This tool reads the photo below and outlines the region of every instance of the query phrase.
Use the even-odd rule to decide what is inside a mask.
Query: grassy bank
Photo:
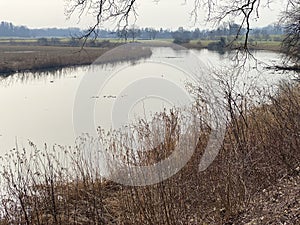
[[[140,225],[151,224],[165,225],[184,224],[250,224],[254,217],[262,224],[275,223],[296,224],[300,223],[299,205],[299,182],[298,178],[293,181],[294,187],[289,191],[282,190],[282,178],[294,178],[299,174],[300,150],[300,84],[282,84],[276,94],[259,96],[260,104],[250,96],[233,93],[225,81],[223,87],[226,101],[224,107],[229,112],[224,141],[217,157],[207,170],[199,172],[199,163],[207,144],[211,127],[204,122],[199,124],[200,130],[197,146],[191,159],[179,173],[160,183],[143,187],[132,187],[119,184],[100,178],[99,169],[93,162],[102,159],[95,153],[89,151],[89,158],[83,158],[82,152],[86,144],[92,147],[93,141],[88,135],[80,138],[75,149],[57,146],[53,148],[38,149],[32,143],[32,150],[14,150],[3,159],[1,178],[2,194],[0,204],[0,224],[136,224]],[[104,149],[125,162],[129,161],[143,165],[149,165],[164,159],[173,152],[180,136],[186,135],[180,132],[181,111],[174,111],[170,113],[161,113],[155,117],[155,132],[149,133],[149,129],[153,124],[143,121],[133,128],[139,135],[99,132],[99,139]],[[287,205],[273,211],[255,210],[252,215],[243,215],[249,209],[262,207],[258,193],[264,193],[266,199],[274,198],[266,208],[272,206],[285,192],[296,197],[294,203],[286,196]],[[190,116],[201,118],[208,112],[200,93],[195,91],[199,104]],[[129,147],[138,143],[149,151],[141,151],[138,160]],[[162,143],[155,148],[152,147],[162,130],[166,131]]]
[[[250,50],[264,50],[280,52],[281,48],[281,42],[279,41],[251,41],[253,42],[249,42],[248,46]],[[210,44],[217,43],[218,43],[218,40],[193,40],[189,43],[181,44],[185,47],[191,49],[199,49],[208,48]],[[239,43],[242,44],[242,42]]]
[[[109,43],[107,47],[71,47],[59,46],[13,45],[14,46],[6,45],[0,45],[0,76],[6,76],[17,72],[32,71],[32,72],[57,69],[65,67],[84,65],[89,65],[93,63],[101,56],[105,53],[107,53],[103,63],[113,63],[121,61],[135,61],[145,57],[150,57],[152,53],[150,48],[143,48],[142,46],[136,45],[122,47],[122,44],[118,43]]]
[[[20,71],[35,71],[47,69],[52,69],[71,66],[78,65],[83,65],[90,64],[96,59],[104,53],[110,49],[106,48],[86,48],[82,51],[80,47],[66,47],[44,46],[6,46],[0,45],[0,74],[7,75]]]

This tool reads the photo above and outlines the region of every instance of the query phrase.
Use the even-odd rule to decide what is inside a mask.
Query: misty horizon
[[[75,28],[86,29],[94,24],[94,19],[90,14],[85,14],[79,19],[76,13],[68,19],[66,15],[67,5],[67,0],[54,0],[50,1],[30,0],[26,1],[14,0],[2,2],[1,4],[0,11],[1,21],[7,21],[11,22],[15,25],[20,26],[25,25],[33,29],[54,28]],[[203,29],[213,29],[217,27],[212,24],[205,20],[206,12],[201,10],[199,11],[199,15],[196,24],[190,14],[193,8],[193,4],[189,1],[185,2],[181,1],[166,0],[155,3],[151,0],[146,0],[142,2],[139,2],[136,21],[131,20],[129,25],[134,24],[139,27],[151,27],[156,29],[167,28],[171,30],[175,30],[179,27],[183,27],[189,31],[198,27],[203,27]],[[274,2],[270,5],[272,6],[262,8],[259,12],[259,17],[251,21],[253,27],[263,27],[277,22],[285,0],[282,1]],[[112,22],[108,22],[101,25],[100,29],[110,29],[112,30],[118,26]],[[240,21],[234,21],[238,23]]]
[[[226,24],[222,24],[222,25],[215,27],[211,27],[209,28],[205,27],[203,28],[199,26],[197,27],[190,28],[182,26],[176,27],[178,28],[161,27],[157,28],[153,27],[149,27],[145,26],[141,27],[134,25],[128,25],[127,28],[130,29],[134,26],[135,29],[144,29],[151,28],[157,30],[163,29],[164,30],[172,32],[182,28],[187,31],[193,31],[197,29],[205,31],[212,31],[224,26]],[[24,27],[31,30],[40,30],[55,29],[59,29],[63,30],[72,29],[82,31],[89,29],[89,27],[84,27],[82,28],[78,26],[60,27],[51,26],[49,27],[32,27],[25,24],[16,24],[11,21],[0,21],[0,23],[6,23],[11,24],[16,27]],[[274,22],[274,23],[267,24],[263,26],[260,26],[254,27],[251,29],[260,29],[273,26],[275,27],[279,27],[281,26]],[[97,30],[117,31],[119,29],[117,28],[113,28],[101,27]],[[226,25],[230,24],[231,23],[227,23]]]

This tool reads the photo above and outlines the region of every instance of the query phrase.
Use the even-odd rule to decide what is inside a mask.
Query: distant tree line
[[[115,38],[127,40],[148,39],[148,40],[159,39],[174,39],[174,42],[179,43],[186,43],[193,39],[201,39],[220,40],[220,37],[235,35],[240,27],[238,24],[232,23],[227,23],[213,30],[209,30],[205,29],[201,30],[197,28],[193,30],[187,30],[180,26],[175,32],[168,29],[140,28],[133,26],[123,29],[112,30],[106,29],[97,30],[97,37],[106,38]],[[25,38],[48,37],[52,38],[59,37],[79,37],[85,31],[78,28],[64,28],[66,29],[58,28],[32,29],[25,26],[15,26],[11,23],[7,22],[0,22],[0,37],[21,37]],[[253,38],[263,40],[268,40],[271,35],[280,35],[284,33],[283,27],[276,25],[270,25],[266,27],[251,29],[250,34]],[[239,31],[242,34],[247,31],[243,29]],[[94,34],[90,37],[96,37]]]
[[[35,29],[29,29],[28,27],[24,26],[16,26],[11,23],[7,22],[1,22],[0,25],[0,37],[21,37],[25,38],[42,37],[69,37],[73,35],[79,35],[81,31],[79,28],[69,28],[63,29],[55,28]]]
[[[139,39],[146,39],[150,40],[157,39],[174,39],[174,42],[180,44],[187,43],[191,40],[199,39],[216,40],[220,40],[220,37],[229,36],[235,36],[239,29],[240,34],[245,34],[246,30],[242,28],[241,30],[239,24],[232,23],[228,23],[221,26],[216,29],[212,30],[205,29],[201,30],[197,28],[193,30],[187,30],[180,26],[176,31],[172,31],[168,29],[164,29],[162,28],[158,29],[150,28],[139,28],[132,26],[128,28],[115,31],[108,32],[110,35],[110,37],[116,38],[122,38],[126,40],[130,39],[134,40]],[[284,34],[284,28],[278,25],[271,25],[261,28],[257,28],[250,30],[250,35],[252,39],[259,40],[271,40],[271,35],[280,35]],[[99,33],[98,31],[100,37],[106,38],[105,34],[102,29]],[[276,37],[274,41],[281,41],[280,37]]]

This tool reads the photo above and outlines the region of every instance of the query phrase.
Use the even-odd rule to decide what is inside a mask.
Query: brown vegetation
[[[86,48],[82,50],[80,47],[65,47],[43,46],[10,46],[0,45],[0,74],[6,75],[11,74],[16,72],[29,71],[34,71],[46,69],[52,69],[71,66],[78,65],[83,65],[90,64],[101,55],[109,49],[107,48]]]
[[[269,51],[280,52],[282,51],[281,46],[281,42],[277,41],[257,41],[256,43],[252,42],[248,43],[248,49],[252,51],[253,50],[264,50]],[[194,41],[187,43],[182,44],[183,47],[190,49],[199,49],[208,48],[208,45],[211,44],[217,44],[218,42],[219,41],[205,40],[197,40],[199,41]],[[230,46],[226,46],[226,48],[220,49],[218,50],[228,51],[228,50],[236,48],[240,43],[236,44],[237,45],[231,44]]]
[[[226,135],[220,153],[208,169],[202,172],[198,172],[198,165],[208,140],[208,135],[210,128],[208,124],[200,124],[201,130],[197,147],[190,161],[180,172],[168,179],[157,184],[141,187],[132,187],[118,184],[101,178],[99,174],[99,168],[92,167],[90,160],[98,160],[91,154],[91,159],[82,158],[83,145],[92,141],[88,136],[81,138],[76,149],[67,148],[56,146],[52,149],[38,149],[32,144],[33,151],[29,153],[24,150],[14,150],[4,159],[2,173],[1,224],[173,224],[232,224],[246,217],[242,215],[250,207],[255,208],[257,204],[261,204],[257,197],[258,193],[263,192],[276,184],[283,177],[288,177],[292,179],[299,174],[300,151],[300,84],[282,84],[275,95],[263,96],[268,98],[258,106],[251,103],[250,99],[243,96],[235,96],[229,89],[223,88],[226,95],[226,107],[229,113]],[[157,147],[152,154],[147,154],[140,158],[152,163],[168,156],[176,144],[180,129],[174,129],[178,124],[180,113],[162,113],[156,117],[157,126],[167,130],[169,135],[165,138],[162,145]],[[132,160],[132,155],[128,146],[133,137],[129,136],[124,136],[114,132],[109,134],[99,132],[100,141],[108,150],[124,160]],[[292,215],[299,207],[299,201],[295,201],[290,207],[290,211],[285,212],[285,218],[294,218],[285,220],[285,224],[296,224],[300,222],[300,218]],[[139,141],[149,147],[149,141],[155,141],[155,134],[146,135],[145,123],[140,123],[135,129],[142,132]],[[299,189],[293,188],[293,195],[299,199]],[[264,223],[275,221],[274,216],[265,218]],[[265,194],[267,199],[281,190],[273,189],[271,195]],[[205,107],[199,110],[199,117],[205,111]],[[278,210],[273,213],[283,213]]]
[[[36,71],[58,69],[65,67],[84,65],[89,65],[95,62],[102,63],[114,63],[120,61],[134,61],[142,58],[151,56],[152,52],[149,48],[142,48],[138,45],[129,47],[126,44],[123,48],[119,43],[115,43],[107,47],[103,48],[93,47],[73,47],[51,46],[28,46],[24,45],[16,46],[17,45],[11,46],[0,45],[0,75],[9,75],[16,72],[32,71]],[[98,59],[101,55],[108,52],[104,58]],[[112,50],[112,48],[118,46],[118,48]],[[130,55],[127,54],[130,50]]]

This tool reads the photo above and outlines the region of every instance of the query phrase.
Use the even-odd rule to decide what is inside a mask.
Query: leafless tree
[[[290,1],[285,11],[282,16],[281,22],[283,23],[285,30],[286,35],[283,41],[282,46],[282,51],[286,53],[286,59],[288,62],[292,62],[296,64],[299,68],[300,58],[300,0],[296,0],[294,1]]]
[[[215,24],[219,24],[225,21],[233,21],[239,25],[239,28],[236,33],[233,42],[237,40],[240,36],[244,35],[244,42],[239,47],[235,42],[235,47],[248,51],[248,40],[252,25],[251,22],[259,18],[261,8],[266,7],[272,7],[272,0],[223,0],[221,1],[215,0],[180,0],[186,3],[190,1],[194,4],[193,10],[191,12],[191,16],[197,22],[199,13],[205,12],[207,21],[212,22]],[[130,19],[136,20],[137,16],[137,0],[65,0],[68,1],[68,5],[66,14],[70,16],[75,13],[78,13],[80,18],[85,14],[91,14],[95,20],[94,25],[89,28],[83,36],[86,38],[96,31],[98,26],[107,21],[115,21],[119,25],[117,26],[127,28]],[[297,11],[287,11],[293,9],[288,6],[294,4],[299,4],[299,0],[287,0],[287,7],[286,16],[288,19],[286,24],[289,24],[288,21],[298,21],[298,25],[287,25],[287,30],[292,33],[288,35],[285,43],[294,45],[294,41],[299,39],[299,7]],[[289,51],[293,56],[294,47],[293,47]],[[296,13],[295,16],[287,16],[292,13]],[[247,32],[243,33],[244,27]],[[153,0],[157,2],[164,0]],[[298,33],[294,34],[296,30]]]
[[[69,18],[74,14],[78,14],[79,19],[84,15],[88,14],[93,16],[94,22],[92,26],[88,28],[86,32],[81,36],[84,38],[88,38],[93,34],[97,37],[97,31],[99,26],[105,22],[110,21],[115,21],[119,27],[123,27],[124,29],[128,26],[129,22],[129,18],[132,17],[135,19],[137,15],[136,10],[136,0],[65,0],[67,3],[66,14]]]
[[[132,37],[132,42],[136,41],[134,40],[139,37],[141,33],[139,28],[134,25],[131,25],[128,31],[128,34],[131,39]]]

